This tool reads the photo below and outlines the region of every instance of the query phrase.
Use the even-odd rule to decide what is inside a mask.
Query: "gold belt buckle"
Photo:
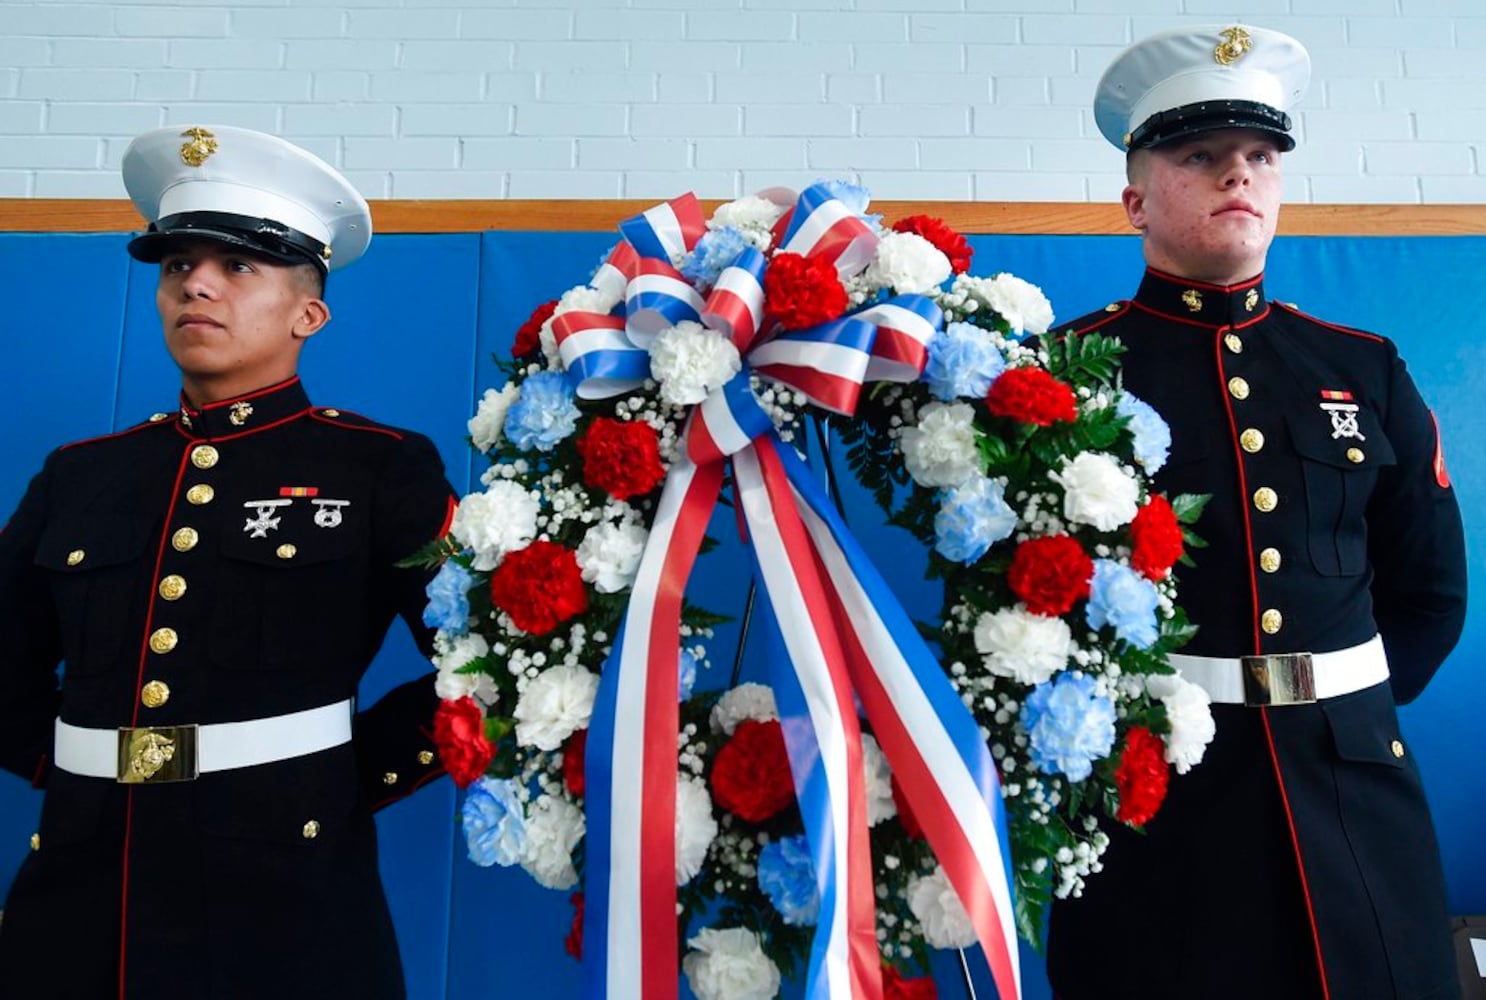
[[[180,725],[176,726],[122,728],[118,729],[118,755],[117,782],[127,784],[160,783],[193,780],[198,776],[197,725]]]
[[[1240,657],[1245,705],[1251,707],[1313,704],[1316,700],[1312,656],[1307,652],[1249,656]]]

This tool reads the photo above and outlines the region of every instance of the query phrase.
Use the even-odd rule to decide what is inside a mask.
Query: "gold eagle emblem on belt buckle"
[[[128,784],[157,783],[190,780],[197,778],[196,741],[197,728],[193,725],[127,728],[119,729],[117,782]]]

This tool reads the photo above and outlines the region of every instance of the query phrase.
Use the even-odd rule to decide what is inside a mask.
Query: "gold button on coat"
[[[41,844],[39,833],[33,833],[30,838],[30,849],[33,851],[39,851]]]
[[[177,551],[186,552],[194,548],[199,540],[199,534],[195,529],[188,526],[178,529],[172,536],[172,545]]]
[[[164,627],[154,630],[149,639],[149,645],[152,651],[158,654],[165,654],[170,652],[178,645],[178,635],[172,628]]]
[[[292,559],[297,553],[297,547],[290,543],[286,543],[277,547],[276,554],[280,559],[287,560]]]
[[[207,484],[196,484],[189,489],[186,495],[189,502],[194,505],[203,505],[211,502],[214,498],[214,488]]]
[[[171,415],[163,412],[158,412],[152,414],[149,418],[149,422],[156,423],[165,420]]]
[[[1241,354],[1244,348],[1244,344],[1241,338],[1236,334],[1230,333],[1224,336],[1224,344],[1228,351],[1234,354]]]
[[[1243,431],[1240,437],[1240,444],[1245,451],[1251,453],[1257,453],[1263,448],[1265,441],[1263,433],[1255,428],[1248,428]]]
[[[328,408],[321,411],[323,416],[332,418],[336,418],[340,416],[340,411],[333,408]]]
[[[304,839],[315,839],[320,831],[320,824],[315,820],[311,819],[305,823],[302,829],[302,835]]]
[[[1403,758],[1405,754],[1405,750],[1404,746],[1400,740],[1394,739],[1391,744],[1391,751],[1394,757],[1399,759]]]
[[[190,459],[193,465],[199,469],[209,469],[218,464],[220,455],[212,445],[200,445],[192,449]]]
[[[1349,461],[1355,464],[1364,461],[1365,457],[1364,453],[1359,448],[1351,447],[1346,452],[1346,456]]]
[[[1283,617],[1280,611],[1276,609],[1267,609],[1261,616],[1260,624],[1263,631],[1269,635],[1277,634],[1281,629],[1283,625]]]
[[[1272,511],[1278,506],[1278,497],[1276,491],[1269,487],[1261,487],[1254,493],[1253,498],[1254,505],[1259,511],[1267,513]]]
[[[432,763],[434,759],[434,753],[428,750],[423,750],[418,753],[418,762],[424,765],[428,765]]]
[[[83,562],[85,558],[85,550],[81,549],[76,549],[69,552],[66,561],[68,566],[76,566]]]
[[[1250,394],[1250,387],[1246,380],[1241,377],[1236,376],[1228,381],[1228,388],[1231,395],[1236,399],[1241,401],[1247,399]]]
[[[187,584],[184,578],[178,575],[172,574],[162,579],[158,588],[158,592],[161,598],[168,601],[174,601],[183,596],[187,589]]]
[[[169,700],[170,692],[169,686],[159,680],[154,680],[145,684],[141,691],[141,701],[144,706],[152,709],[161,707]]]
[[[383,777],[384,784],[389,786],[397,784],[398,776],[396,772],[386,772]]]
[[[1260,568],[1266,573],[1274,573],[1280,568],[1282,561],[1281,555],[1277,549],[1270,547],[1261,551],[1259,561]]]

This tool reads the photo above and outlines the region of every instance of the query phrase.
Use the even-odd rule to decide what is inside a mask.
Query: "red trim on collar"
[[[211,410],[229,407],[239,402],[250,401],[282,390],[300,381],[299,375],[293,375],[287,379],[244,395],[235,396],[205,404],[197,408],[192,408],[187,404],[188,412],[201,413]]]
[[[1221,285],[1203,282],[1169,273],[1153,267],[1147,267],[1147,272],[1170,282],[1205,289],[1230,293],[1259,285],[1263,279],[1263,272],[1253,278],[1246,281],[1232,285]]]
[[[1214,324],[1206,323],[1173,314],[1162,312],[1150,306],[1135,300],[1131,300],[1130,306],[1152,315],[1203,330],[1215,330]]]

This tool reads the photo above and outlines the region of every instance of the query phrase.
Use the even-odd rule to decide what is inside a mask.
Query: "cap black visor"
[[[151,225],[148,231],[128,243],[128,251],[134,258],[147,263],[157,263],[183,243],[195,240],[207,240],[241,248],[272,260],[291,265],[314,264],[323,276],[328,270],[328,257],[324,244],[302,233],[266,219],[258,219],[226,213],[190,212],[166,217]]]
[[[1207,132],[1230,129],[1251,129],[1271,134],[1282,153],[1294,149],[1295,141],[1290,133],[1291,119],[1287,114],[1263,103],[1248,101],[1228,100],[1195,103],[1154,114],[1130,134],[1129,150],[1148,149]]]

